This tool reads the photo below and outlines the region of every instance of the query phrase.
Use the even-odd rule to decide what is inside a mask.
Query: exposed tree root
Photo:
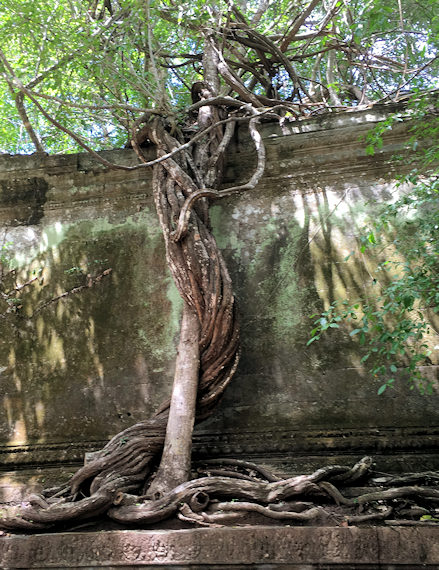
[[[239,331],[231,280],[221,253],[210,230],[207,204],[204,198],[199,200],[190,209],[186,208],[184,236],[176,240],[173,233],[186,200],[201,189],[197,185],[208,181],[214,189],[219,182],[223,155],[232,134],[229,127],[225,135],[219,127],[210,131],[208,136],[193,147],[193,157],[183,153],[175,158],[169,158],[153,167],[153,194],[165,242],[168,265],[185,305],[197,320],[195,343],[198,343],[196,381],[199,390],[195,390],[196,422],[211,415],[236,370],[239,354]],[[107,511],[118,493],[145,493],[154,482],[153,477],[162,453],[170,414],[169,401],[162,404],[152,419],[137,424],[118,434],[82,468],[73,476],[65,490],[57,489],[44,493],[44,500],[35,501],[18,517],[13,515],[2,525],[6,528],[39,529],[43,525],[52,526],[95,517]],[[166,131],[163,119],[156,117],[144,125],[148,138],[156,146],[158,157],[166,155],[183,144]],[[218,110],[203,107],[203,128],[218,121]],[[174,480],[163,481],[161,476],[158,495],[170,489],[176,484]],[[188,362],[183,353],[181,366],[177,369],[175,382],[180,382],[179,373]],[[180,384],[181,398],[185,399],[184,386]],[[142,151],[134,144],[139,156],[143,161]],[[190,464],[190,447],[186,454]],[[258,172],[264,166],[258,163]],[[194,424],[193,414],[189,421]]]
[[[380,488],[376,485],[371,458],[365,457],[352,468],[341,466],[329,466],[318,470],[311,474],[273,481],[263,478],[261,471],[251,480],[243,478],[218,476],[203,477],[183,483],[156,501],[141,495],[134,495],[120,490],[124,485],[124,481],[116,480],[103,486],[91,496],[78,501],[50,504],[47,498],[40,496],[31,497],[31,504],[23,507],[12,516],[0,519],[0,528],[18,531],[34,531],[56,529],[67,521],[81,521],[95,518],[104,514],[117,523],[141,526],[150,525],[172,517],[201,526],[212,526],[238,524],[253,515],[282,524],[307,524],[340,525],[377,523],[388,520],[403,524],[436,524],[438,511],[439,493],[436,473],[409,475],[403,478],[422,481],[427,478],[433,480],[433,484],[418,486],[385,487],[396,477],[380,477]],[[255,465],[239,460],[230,460],[229,470],[238,466],[243,476],[255,471]],[[352,495],[361,472],[361,495]],[[227,459],[220,462],[226,468]],[[364,492],[365,487],[370,487],[370,492]]]

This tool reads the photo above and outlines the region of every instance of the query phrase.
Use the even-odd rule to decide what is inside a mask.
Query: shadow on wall
[[[266,429],[325,429],[411,425],[435,424],[436,397],[423,397],[410,391],[406,383],[402,382],[383,396],[377,396],[378,384],[361,361],[365,349],[349,334],[354,327],[347,325],[333,329],[318,342],[307,346],[313,321],[308,317],[319,314],[335,301],[347,299],[353,302],[374,287],[368,269],[379,261],[372,256],[346,257],[356,247],[366,213],[373,213],[376,203],[388,198],[388,189],[382,184],[374,188],[366,181],[323,188],[304,187],[300,190],[272,189],[268,185],[251,194],[232,200],[226,207],[214,207],[215,227],[235,284],[241,314],[243,350],[237,378],[225,395],[218,413],[199,428],[203,431],[260,431]],[[434,366],[428,371],[432,379],[438,372]]]
[[[0,429],[0,442],[9,446],[35,442],[102,441],[138,420],[149,416],[170,391],[181,302],[168,274],[162,240],[155,217],[145,211],[121,224],[112,225],[101,219],[44,229],[39,240],[40,252],[26,258],[17,273],[17,283],[33,282],[17,292],[15,303],[0,310],[0,385],[4,422]],[[348,183],[322,189],[303,184],[300,189],[285,187],[270,190],[262,184],[249,195],[238,196],[212,209],[212,221],[231,273],[240,306],[243,350],[238,376],[226,393],[220,409],[201,429],[221,431],[251,431],[343,428],[435,424],[437,415],[435,401],[412,396],[404,385],[378,398],[376,385],[361,362],[362,350],[347,328],[335,329],[319,342],[307,347],[312,322],[308,317],[323,310],[336,299],[356,299],[371,284],[366,264],[355,258],[346,259],[360,234],[362,217],[376,197],[367,179],[363,185]],[[10,275],[2,286],[12,288],[16,277]],[[382,184],[376,190],[382,199]]]
[[[12,291],[13,303],[2,302],[0,354],[0,389],[4,421],[0,429],[0,443],[12,445],[31,443],[84,440],[101,441],[136,421],[147,417],[167,394],[170,386],[180,306],[178,295],[168,276],[162,240],[156,223],[153,227],[139,214],[136,219],[112,227],[103,220],[85,221],[65,227],[58,223],[59,238],[54,246],[47,246],[52,228],[46,228],[39,245],[43,250],[3,280],[3,291]]]

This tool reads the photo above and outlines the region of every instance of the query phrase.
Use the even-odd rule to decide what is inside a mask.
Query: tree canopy
[[[439,19],[435,0],[350,1],[342,0],[316,0],[293,2],[289,0],[192,1],[156,0],[92,0],[81,2],[49,0],[33,3],[22,0],[1,0],[0,31],[0,115],[2,119],[0,150],[4,152],[72,152],[88,146],[96,150],[124,146],[131,138],[136,122],[146,111],[163,113],[178,125],[187,121],[185,113],[191,104],[191,87],[197,81],[206,79],[206,46],[210,46],[210,61],[218,60],[221,68],[221,85],[213,86],[219,95],[236,97],[259,108],[275,108],[292,119],[380,101],[397,100],[407,93],[434,88],[438,69]]]

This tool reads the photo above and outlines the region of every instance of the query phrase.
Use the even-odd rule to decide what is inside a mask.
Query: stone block
[[[322,570],[337,569],[377,569],[386,570],[427,568],[433,569],[439,566],[439,528],[425,527],[371,527],[367,528],[250,526],[237,528],[212,528],[206,529],[81,532],[26,536],[20,535],[0,537],[0,564],[5,570],[22,568],[31,569],[55,568],[59,569],[100,568],[161,568],[196,569],[237,568]]]

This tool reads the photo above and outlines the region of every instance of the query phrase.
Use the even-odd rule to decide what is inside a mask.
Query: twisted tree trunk
[[[141,422],[117,435],[82,468],[73,476],[67,488],[46,493],[47,498],[32,506],[29,518],[25,513],[17,523],[20,528],[32,528],[32,524],[45,524],[93,517],[109,508],[118,493],[139,492],[158,498],[190,478],[192,434],[194,423],[210,415],[231,379],[238,363],[239,334],[231,280],[221,253],[210,230],[206,198],[199,199],[195,205],[187,210],[187,223],[184,232],[174,232],[183,208],[192,194],[199,193],[206,180],[213,186],[219,184],[223,155],[228,145],[222,143],[222,127],[211,130],[192,150],[192,155],[185,153],[155,165],[153,172],[153,191],[155,203],[165,242],[168,265],[184,303],[182,323],[172,397],[161,405],[152,419]],[[166,131],[163,118],[156,117],[147,122],[143,130],[156,147],[158,158],[179,147],[181,143]],[[218,120],[216,108],[207,113],[203,108],[202,118],[203,128]],[[206,84],[199,82],[200,99],[209,97],[212,93]],[[161,457],[161,462],[155,477],[151,478]],[[37,505],[42,513],[34,512]],[[230,139],[230,127],[226,138]],[[141,150],[135,145],[141,158]]]
[[[153,420],[140,423],[115,437],[90,464],[83,467],[72,479],[72,491],[76,492],[91,480],[90,491],[95,492],[105,484],[124,476],[133,478],[131,486],[142,484],[145,492],[149,486],[149,477],[164,444],[165,448],[160,467],[148,494],[159,496],[188,479],[190,472],[190,450],[194,421],[204,419],[212,412],[234,373],[238,359],[239,333],[231,281],[224,261],[209,227],[207,208],[199,203],[190,213],[189,226],[182,239],[176,239],[174,230],[182,209],[190,195],[199,190],[189,173],[190,162],[184,154],[179,160],[168,159],[154,167],[153,180],[154,199],[165,241],[168,265],[184,303],[182,326],[172,398],[161,405]],[[149,139],[156,145],[158,157],[168,153],[179,144],[164,128],[162,119],[154,118],[147,126]]]
[[[196,169],[195,177],[202,183],[207,176],[211,182],[217,182],[219,167],[221,157],[215,154],[221,141],[218,131],[213,131],[210,136],[196,146],[193,152],[193,162],[185,154],[177,161],[170,159],[154,167],[153,187],[156,207],[165,239],[168,265],[184,302],[183,320],[163,455],[156,477],[149,491],[150,496],[157,497],[188,480],[190,474],[192,433],[198,396],[198,419],[208,415],[230,380],[237,362],[238,334],[231,283],[223,258],[209,229],[208,209],[206,203],[198,203],[196,208],[190,214],[188,229],[181,239],[173,230],[188,197],[200,190],[189,174],[190,168]],[[166,154],[179,144],[166,132],[160,120],[155,118],[148,130],[148,137],[156,144],[158,156]],[[206,112],[202,117],[206,121]]]

